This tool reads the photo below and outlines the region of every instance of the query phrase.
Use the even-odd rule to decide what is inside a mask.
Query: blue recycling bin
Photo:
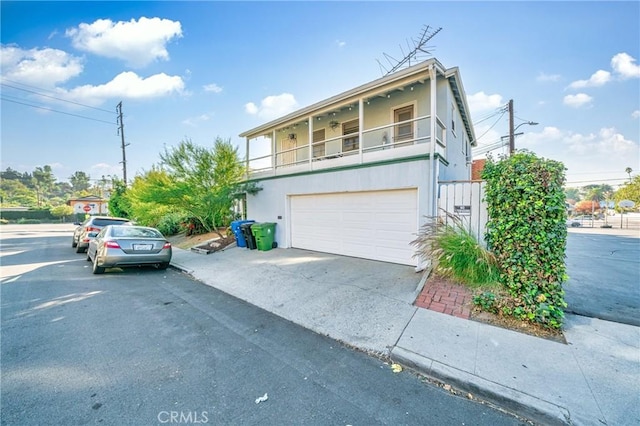
[[[236,240],[237,247],[247,247],[247,242],[241,228],[241,225],[249,223],[254,223],[254,220],[239,220],[231,222],[231,228]]]

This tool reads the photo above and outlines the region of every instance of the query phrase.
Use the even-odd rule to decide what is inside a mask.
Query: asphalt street
[[[1,247],[2,275],[1,294],[2,424],[101,424],[105,425],[191,423],[226,425],[274,424],[363,425],[387,424],[430,425],[452,424],[503,425],[523,424],[519,419],[476,401],[455,396],[407,371],[394,373],[385,361],[347,347],[198,282],[175,270],[159,271],[151,269],[108,270],[105,275],[93,276],[84,254],[76,254],[71,247],[71,234],[27,232],[7,236],[4,228]]]
[[[579,315],[632,325],[640,326],[640,244],[639,231],[635,236],[615,234],[616,229],[593,230],[571,229],[567,236],[566,264],[569,281],[564,285],[568,306],[567,311]]]

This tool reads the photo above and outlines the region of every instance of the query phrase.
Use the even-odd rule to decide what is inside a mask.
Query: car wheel
[[[98,259],[97,254],[94,258],[93,262],[93,266],[92,270],[93,274],[100,274],[104,273],[105,269],[104,267],[101,267],[97,265],[97,261]]]
[[[81,246],[76,246],[76,253],[82,253],[86,251],[86,248],[80,247]]]
[[[92,261],[92,260],[89,255],[88,251],[87,249],[87,253],[86,260],[90,262]]]
[[[169,262],[163,262],[157,265],[157,269],[162,270],[166,270],[168,268],[169,264]]]
[[[572,223],[572,227],[579,227],[582,225],[579,223]]]
[[[71,243],[72,248],[76,248],[77,246],[77,242],[74,237],[73,239],[72,237],[72,245]]]

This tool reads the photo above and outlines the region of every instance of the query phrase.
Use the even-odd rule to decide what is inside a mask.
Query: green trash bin
[[[267,251],[272,249],[274,244],[275,230],[276,223],[256,223],[251,226],[251,231],[256,241],[256,245],[259,250],[263,251]]]

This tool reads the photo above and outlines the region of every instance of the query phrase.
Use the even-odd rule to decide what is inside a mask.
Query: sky
[[[431,1],[389,2],[273,2],[171,1],[61,2],[1,1],[0,6],[1,80],[1,167],[27,172],[49,164],[58,180],[65,181],[77,171],[83,171],[96,180],[108,175],[122,176],[122,141],[118,131],[116,105],[122,102],[128,180],[159,163],[161,153],[187,139],[210,148],[217,137],[231,141],[244,157],[245,141],[237,135],[283,115],[382,77],[395,61],[401,59],[426,25],[440,30],[428,43],[431,55],[448,68],[459,67],[479,148],[497,145],[508,132],[508,114],[500,112],[513,98],[517,130],[516,149],[527,149],[545,158],[564,162],[568,187],[607,183],[615,188],[630,178],[624,169],[631,167],[633,176],[640,172],[640,2]],[[494,158],[507,151],[501,147],[491,152]]]

